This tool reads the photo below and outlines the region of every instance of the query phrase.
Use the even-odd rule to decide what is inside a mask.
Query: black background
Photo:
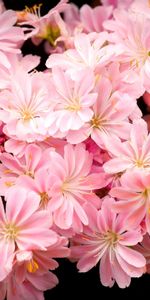
[[[101,286],[99,279],[99,271],[98,266],[94,268],[86,274],[79,273],[76,269],[75,265],[64,259],[61,260],[59,260],[60,266],[55,272],[58,277],[60,282],[57,287],[45,293],[45,299],[57,300],[61,298],[68,300],[74,299],[75,297],[78,299],[85,299],[89,297],[94,300],[98,299],[102,299],[102,297],[110,298],[111,297],[125,297],[129,296],[138,297],[149,297],[150,291],[150,275],[145,275],[138,279],[132,279],[132,282],[129,288],[123,289],[123,290],[118,288],[116,284],[112,289]],[[42,14],[46,13],[49,9],[56,5],[58,1],[50,0],[37,1],[31,0],[5,0],[4,2],[7,9],[21,10],[25,8],[25,4],[30,7],[34,5],[42,2]],[[36,47],[32,45],[32,44],[29,40],[23,47],[24,54],[30,53],[35,54],[42,56],[42,62],[39,68],[44,70],[44,64],[46,57],[43,53],[43,45],[40,45],[40,47]],[[71,0],[79,6],[81,6],[86,3],[91,4],[91,1],[81,1]],[[144,294],[148,293],[147,296]]]

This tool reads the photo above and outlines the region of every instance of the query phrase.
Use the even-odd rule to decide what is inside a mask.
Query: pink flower
[[[126,222],[120,216],[113,212],[111,208],[114,202],[113,199],[106,197],[102,204],[101,210],[97,211],[93,206],[86,206],[86,211],[89,218],[89,225],[84,227],[83,233],[74,237],[73,238],[73,243],[78,246],[72,246],[72,256],[79,260],[77,266],[80,272],[86,272],[95,266],[100,260],[100,278],[103,285],[106,286],[112,287],[115,281],[121,289],[129,286],[131,277],[140,277],[145,270],[145,259],[140,253],[132,249],[133,246],[142,241],[142,236],[140,232],[131,230],[127,231],[126,226]]]
[[[48,247],[46,251],[39,250],[27,251],[18,251],[17,250],[15,260],[16,258],[16,264],[18,271],[19,276],[20,274],[20,280],[24,281],[24,279],[28,274],[32,275],[37,274],[43,274],[47,272],[49,270],[55,270],[59,265],[55,258],[59,258],[68,257],[70,254],[70,249],[66,246],[68,246],[68,242],[67,238],[57,235],[57,240],[55,243]],[[22,272],[22,277],[21,275]]]
[[[56,276],[51,272],[47,272],[42,274],[28,274],[22,283],[19,277],[22,274],[15,274],[19,271],[16,267],[15,269],[4,281],[0,282],[0,294],[1,300],[4,300],[7,294],[7,300],[18,300],[22,299],[27,300],[39,300],[44,299],[43,292],[54,287],[58,284],[58,280]]]
[[[150,57],[150,36],[148,28],[150,24],[150,20],[143,17],[143,15],[139,15],[127,12],[127,11],[118,9],[114,11],[114,20],[107,20],[104,24],[104,28],[112,32],[109,36],[109,40],[114,44],[114,51],[116,51],[116,60],[120,61],[124,66],[129,71],[133,69],[138,75],[142,80],[143,84],[147,87],[149,76],[147,73],[149,73]]]
[[[4,281],[0,283],[0,299],[2,299],[7,292],[7,299],[16,299],[20,300],[20,296],[27,300],[30,299],[41,299],[43,291],[50,289],[54,287],[58,284],[58,278],[52,273],[47,270],[55,270],[59,265],[57,261],[53,258],[60,257],[66,257],[70,254],[70,250],[67,247],[68,243],[67,239],[63,237],[57,236],[56,242],[49,246],[46,251],[40,250],[36,250],[38,249],[32,251],[28,250],[22,251],[17,251],[16,253],[15,262],[13,268],[13,270]],[[22,294],[24,291],[25,295]]]
[[[147,125],[145,121],[141,119],[134,122],[131,129],[130,136],[129,140],[122,142],[118,139],[105,139],[105,146],[108,151],[112,154],[113,158],[108,161],[104,164],[104,168],[105,172],[112,174],[118,173],[119,172],[123,172],[130,169],[130,170],[135,169],[146,169],[146,170],[150,168],[149,146],[150,140],[150,135],[148,135]]]
[[[68,142],[73,143],[78,143],[84,140],[91,135],[91,137],[99,147],[104,147],[104,141],[109,137],[120,137],[124,139],[128,139],[131,125],[128,120],[128,116],[135,110],[136,103],[126,94],[118,93],[120,92],[113,93],[112,86],[111,82],[107,78],[102,78],[95,89],[98,93],[97,101],[93,106],[93,110],[94,114],[90,121],[85,124],[78,132],[68,131],[67,138]],[[126,103],[126,106],[123,104]]]
[[[41,73],[29,74],[20,69],[13,79],[13,76],[10,83],[11,85],[11,90],[7,90],[3,91],[0,95],[0,118],[6,125],[4,130],[7,135],[17,139],[24,140],[28,142],[32,142],[38,140],[44,140],[47,136],[46,137],[47,129],[45,123],[46,123],[45,119],[51,115],[51,104],[49,101],[48,90],[45,75]]]
[[[22,29],[14,26],[17,20],[16,14],[14,11],[8,10],[9,11],[4,11],[4,12],[0,14],[0,65],[2,65],[6,67],[6,68],[10,68],[11,66],[10,62],[9,61],[8,54],[12,53],[14,54],[21,53],[19,46],[21,46],[21,42],[23,42],[24,38],[23,31]]]
[[[91,173],[92,162],[93,162],[92,154],[85,150],[84,144],[80,144],[74,147],[68,144],[64,147],[64,158],[55,152],[50,152],[51,162],[51,167],[52,173],[55,177],[55,181],[52,182],[51,191],[51,199],[49,203],[49,209],[53,212],[54,220],[55,224],[62,229],[68,229],[72,226],[75,231],[82,231],[82,224],[88,225],[88,219],[86,214],[83,208],[83,203],[95,201],[96,197],[98,206],[99,198],[92,192],[99,188],[103,187],[107,185],[107,181],[104,173]]]
[[[69,70],[69,73],[76,78],[78,78],[79,74],[80,71],[89,68],[93,71],[96,71],[97,68],[103,66],[109,62],[111,57],[113,56],[112,49],[110,51],[110,46],[109,48],[109,52],[107,46],[103,46],[106,41],[108,37],[108,33],[107,32],[103,32],[98,34],[97,38],[94,41],[90,35],[83,33],[79,33],[75,35],[74,40],[74,44],[75,48],[63,52],[63,54],[56,54],[50,55],[46,63],[47,68],[52,68],[59,65],[61,67],[67,70]]]
[[[21,11],[17,11],[17,13],[18,21],[22,23],[23,24],[28,24],[35,28],[34,32],[36,32],[40,31],[42,24],[43,26],[44,21],[48,21],[46,20],[49,19],[53,16],[53,14],[60,12],[63,12],[64,9],[68,7],[68,3],[67,5],[68,0],[60,0],[58,4],[49,11],[46,15],[42,16],[41,17],[40,11],[42,4],[36,5],[30,8],[31,7],[26,6],[25,10]]]
[[[110,195],[119,199],[114,205],[115,210],[118,212],[126,213],[128,214],[127,219],[127,225],[130,229],[130,225],[131,226],[135,228],[144,220],[145,220],[146,229],[149,234],[150,234],[150,196],[149,192],[150,188],[150,176],[148,172],[140,171],[135,171],[131,172],[127,172],[121,177],[120,182],[121,186],[115,187],[111,189],[110,194]]]
[[[82,72],[79,77],[76,81],[71,80],[61,69],[57,68],[53,70],[53,78],[55,86],[55,90],[52,96],[52,100],[54,104],[55,120],[56,126],[59,130],[66,133],[69,129],[76,130],[80,129],[84,124],[84,123],[88,121],[92,118],[93,112],[91,106],[96,102],[97,93],[93,92],[95,81],[94,75],[90,71],[86,70],[86,72]],[[51,135],[51,126],[49,132]]]
[[[17,11],[18,23],[29,27],[23,27],[25,32],[26,39],[31,38],[32,38],[32,42],[36,45],[40,44],[43,40],[47,40],[49,44],[53,47],[55,47],[57,43],[57,38],[64,34],[66,34],[66,25],[60,15],[69,5],[68,3],[67,5],[68,0],[61,0],[58,4],[49,11],[46,15],[42,16],[41,17],[40,11],[42,4],[43,3],[33,5],[31,8],[27,7],[22,11]],[[27,28],[27,32],[26,34],[26,30]]]
[[[56,242],[57,238],[56,234],[48,228],[51,226],[51,221],[46,211],[37,211],[40,203],[40,198],[33,192],[27,192],[23,189],[18,187],[17,188],[13,188],[8,193],[7,198],[6,211],[5,213],[2,201],[0,201],[0,240],[0,254],[3,259],[1,263],[0,276],[1,282],[7,275],[11,271],[12,265],[12,261],[15,251],[20,250],[32,250],[37,249],[46,250],[46,246],[47,247]]]
[[[48,168],[50,165],[50,158],[48,158],[49,149],[47,149],[42,152],[41,148],[36,145],[32,144],[27,146],[23,157],[19,158],[16,157],[8,153],[4,153],[0,155],[1,164],[0,167],[0,193],[1,195],[5,195],[10,187],[16,184],[17,181],[19,177],[20,176],[24,174],[28,176],[34,177],[36,172],[41,168]]]
[[[15,261],[12,272],[8,275],[9,276],[0,283],[0,299],[4,299],[7,292],[7,299],[9,300],[16,299],[20,300],[20,297],[25,300],[32,299],[30,300],[40,299],[38,300],[44,299],[42,292],[48,289],[52,289],[54,287],[58,284],[58,278],[53,273],[48,271],[49,269],[52,270],[56,269],[58,266],[58,264],[54,258],[59,257],[67,257],[70,252],[67,246],[68,242],[66,238],[58,236],[57,242],[48,247],[46,251],[39,250],[29,251],[17,251]]]

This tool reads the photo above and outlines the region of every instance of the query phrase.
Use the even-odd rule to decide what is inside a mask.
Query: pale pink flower
[[[146,229],[149,234],[150,234],[150,182],[150,175],[148,172],[144,171],[134,171],[130,172],[127,172],[123,174],[120,180],[120,182],[121,186],[115,187],[111,189],[110,194],[110,195],[119,199],[114,205],[116,211],[119,212],[126,213],[127,215],[127,225],[129,229],[131,226],[135,228],[144,220],[145,220]]]
[[[118,173],[119,172],[123,172],[130,169],[130,170],[137,169],[149,170],[150,166],[149,143],[150,145],[150,136],[148,133],[147,125],[145,121],[141,119],[134,122],[131,129],[130,136],[129,140],[122,142],[118,139],[105,139],[105,146],[108,152],[112,155],[112,159],[111,159],[104,164],[104,168],[105,172],[112,174]]]
[[[23,31],[21,28],[17,27],[14,26],[17,20],[17,17],[15,12],[10,10],[7,10],[0,14],[0,65],[2,65],[6,67],[6,68],[10,68],[11,66],[8,56],[9,53],[18,54],[16,53],[21,53],[21,50],[19,48],[24,39],[24,36]]]
[[[149,76],[147,73],[149,69],[150,63],[150,35],[148,29],[150,25],[150,20],[132,13],[127,12],[124,10],[114,10],[114,20],[108,20],[104,22],[104,27],[108,30],[112,32],[109,36],[109,40],[114,44],[114,49],[116,49],[116,60],[120,61],[124,66],[129,71],[133,69],[140,77],[144,85],[147,89],[147,83]]]
[[[111,82],[106,78],[102,78],[98,84],[95,90],[98,92],[98,96],[96,102],[93,106],[93,110],[94,114],[90,121],[85,124],[79,131],[75,132],[71,131],[67,134],[67,138],[68,142],[73,143],[78,143],[84,141],[87,137],[91,136],[91,137],[99,147],[104,147],[104,140],[110,137],[120,137],[124,139],[128,139],[131,125],[128,118],[131,113],[135,110],[136,105],[135,101],[130,98],[128,94],[124,94],[117,92],[113,93],[112,86]]]
[[[79,72],[84,69],[90,68],[92,71],[96,71],[96,69],[103,66],[109,62],[113,55],[113,53],[110,45],[108,51],[108,46],[104,46],[104,45],[108,38],[108,33],[106,32],[102,32],[97,35],[95,40],[92,39],[90,35],[83,33],[79,33],[75,35],[74,40],[74,49],[70,49],[66,51],[65,50],[63,54],[54,54],[50,55],[46,63],[47,68],[53,68],[54,66],[58,66],[62,67],[70,72],[72,76],[75,76],[75,78],[78,78]]]
[[[42,17],[40,12],[42,4],[37,5],[35,4],[34,6],[30,7],[26,6],[26,8],[22,11],[17,11],[17,13],[18,21],[22,24],[28,24],[34,27],[36,30],[33,31],[39,33],[41,27],[46,20],[51,18],[55,13],[62,12],[68,7],[68,3],[67,5],[68,0],[60,0],[58,4],[49,11],[46,15],[43,16]]]
[[[45,211],[36,211],[39,207],[40,202],[40,198],[33,192],[27,192],[25,189],[17,187],[16,189],[13,187],[7,196],[6,212],[5,213],[2,201],[1,199],[0,204],[1,208],[0,219],[0,254],[3,259],[1,263],[0,276],[0,280],[3,280],[11,270],[12,266],[12,258],[16,250],[32,250],[37,249],[46,250],[46,246],[47,247],[56,242],[57,238],[56,233],[49,229],[51,225],[51,221],[47,212]]]
[[[55,90],[51,97],[54,105],[55,119],[56,126],[60,131],[65,132],[71,129],[76,130],[80,129],[84,124],[92,118],[93,114],[91,107],[95,102],[97,97],[97,93],[93,91],[95,80],[94,75],[88,70],[81,72],[78,80],[72,81],[62,70],[58,68],[53,68],[53,79],[55,86]],[[49,133],[52,134],[53,127],[51,125]]]
[[[84,144],[80,144],[74,147],[68,144],[64,148],[64,158],[54,151],[50,153],[51,161],[51,166],[52,174],[56,177],[54,182],[52,182],[51,191],[51,199],[49,203],[49,208],[53,214],[54,223],[62,229],[68,229],[71,227],[76,231],[82,231],[82,224],[88,224],[88,219],[86,214],[83,208],[83,203],[88,202],[88,201],[92,203],[96,199],[98,205],[99,199],[94,193],[94,190],[98,189],[107,185],[107,181],[104,173],[91,173],[91,169],[93,160],[92,154],[85,150]]]
[[[34,177],[36,172],[41,168],[48,168],[50,165],[50,159],[48,156],[50,149],[45,149],[47,150],[42,151],[42,149],[36,145],[32,144],[26,147],[24,154],[25,155],[20,158],[18,158],[8,153],[2,153],[0,156],[1,163],[0,166],[0,193],[1,195],[5,195],[10,187],[16,184],[17,180],[20,176],[24,174],[28,176]]]
[[[68,0],[61,0],[58,4],[49,11],[46,15],[42,16],[41,17],[40,11],[42,4],[43,3],[37,4],[39,5],[34,5],[30,8],[26,6],[25,10],[21,11],[18,11],[17,14],[19,24],[24,25],[24,26],[29,25],[28,28],[24,27],[24,28],[25,33],[27,28],[26,39],[31,38],[32,38],[32,42],[36,45],[40,44],[43,40],[47,40],[49,44],[53,47],[57,46],[57,38],[59,37],[67,34],[66,24],[63,20],[60,15],[69,5],[68,3],[67,5]]]
[[[41,73],[29,74],[20,69],[18,72],[10,82],[11,86],[11,90],[6,90],[0,93],[0,118],[5,124],[5,132],[8,136],[29,142],[39,140],[43,140],[46,138],[47,128],[46,130],[45,120],[51,113],[51,104],[49,100],[47,84],[45,82],[46,79],[44,74]]]
[[[145,272],[145,259],[143,255],[137,251],[133,250],[131,247],[142,241],[142,234],[136,230],[127,230],[125,220],[112,211],[112,206],[115,201],[111,198],[106,197],[102,204],[101,210],[99,211],[89,205],[85,207],[89,218],[89,225],[84,227],[83,233],[72,238],[75,245],[71,247],[71,256],[79,260],[77,266],[80,272],[86,272],[91,269],[100,261],[100,277],[101,283],[105,286],[112,287],[115,281],[121,289],[130,285],[131,277],[139,277]]]

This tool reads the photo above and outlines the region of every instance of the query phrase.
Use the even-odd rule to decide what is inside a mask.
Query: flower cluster
[[[41,16],[40,11],[41,5],[35,5],[31,8],[27,7],[22,11],[5,10],[4,4],[0,1],[0,194],[0,300],[14,300],[43,299],[43,292],[56,286],[58,279],[52,271],[59,266],[56,258],[68,257],[72,261],[76,262],[80,272],[86,272],[98,264],[100,280],[103,285],[111,287],[116,283],[121,289],[129,286],[132,277],[140,277],[146,272],[150,273],[150,135],[150,115],[143,116],[137,100],[142,97],[149,112],[150,108],[150,0],[103,0],[101,5],[94,8],[84,4],[80,9],[66,0],[62,0],[45,15]],[[40,64],[40,57],[32,54],[22,55],[22,45],[29,39],[37,46],[42,42],[47,57],[44,71],[37,71],[36,67]]]

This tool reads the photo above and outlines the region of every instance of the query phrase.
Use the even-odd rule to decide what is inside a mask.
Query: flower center
[[[119,239],[119,235],[116,233],[110,230],[111,231],[106,231],[108,232],[104,235],[104,239],[108,242],[110,246],[114,246],[118,241]]]
[[[102,124],[102,121],[99,116],[94,116],[91,120],[91,122],[90,123],[93,128],[100,128]]]
[[[34,179],[34,173],[32,171],[28,170],[24,172],[24,174]]]
[[[71,112],[75,111],[79,111],[81,109],[80,102],[78,98],[74,98],[76,99],[73,99],[69,102],[71,102],[70,105],[66,106],[65,109],[66,110],[73,111]]]
[[[28,272],[31,273],[35,273],[39,268],[39,266],[37,262],[33,259],[32,259],[28,262],[27,263],[26,267]]]
[[[139,159],[135,161],[135,163],[136,167],[140,168],[144,166],[144,162],[141,160]]]
[[[65,181],[64,181],[61,187],[61,190],[63,194],[69,190],[69,182]]]
[[[34,117],[32,112],[30,110],[26,109],[22,111],[21,112],[21,116],[24,121],[28,121],[32,119],[34,118],[32,117]]]
[[[44,209],[47,208],[48,203],[49,201],[49,197],[47,193],[45,192],[41,192],[43,193],[40,193],[41,200],[40,203],[40,207]]]
[[[47,40],[50,44],[51,46],[55,47],[56,45],[56,41],[57,39],[60,35],[61,34],[60,31],[59,27],[56,25],[49,25],[45,27],[42,31],[42,32],[37,35],[37,37]]]
[[[146,188],[143,192],[142,194],[145,199],[149,198],[150,192],[150,188]]]
[[[15,240],[17,237],[19,232],[19,228],[15,225],[10,223],[11,224],[6,224],[4,228],[3,233],[4,234],[6,239],[13,240]]]

